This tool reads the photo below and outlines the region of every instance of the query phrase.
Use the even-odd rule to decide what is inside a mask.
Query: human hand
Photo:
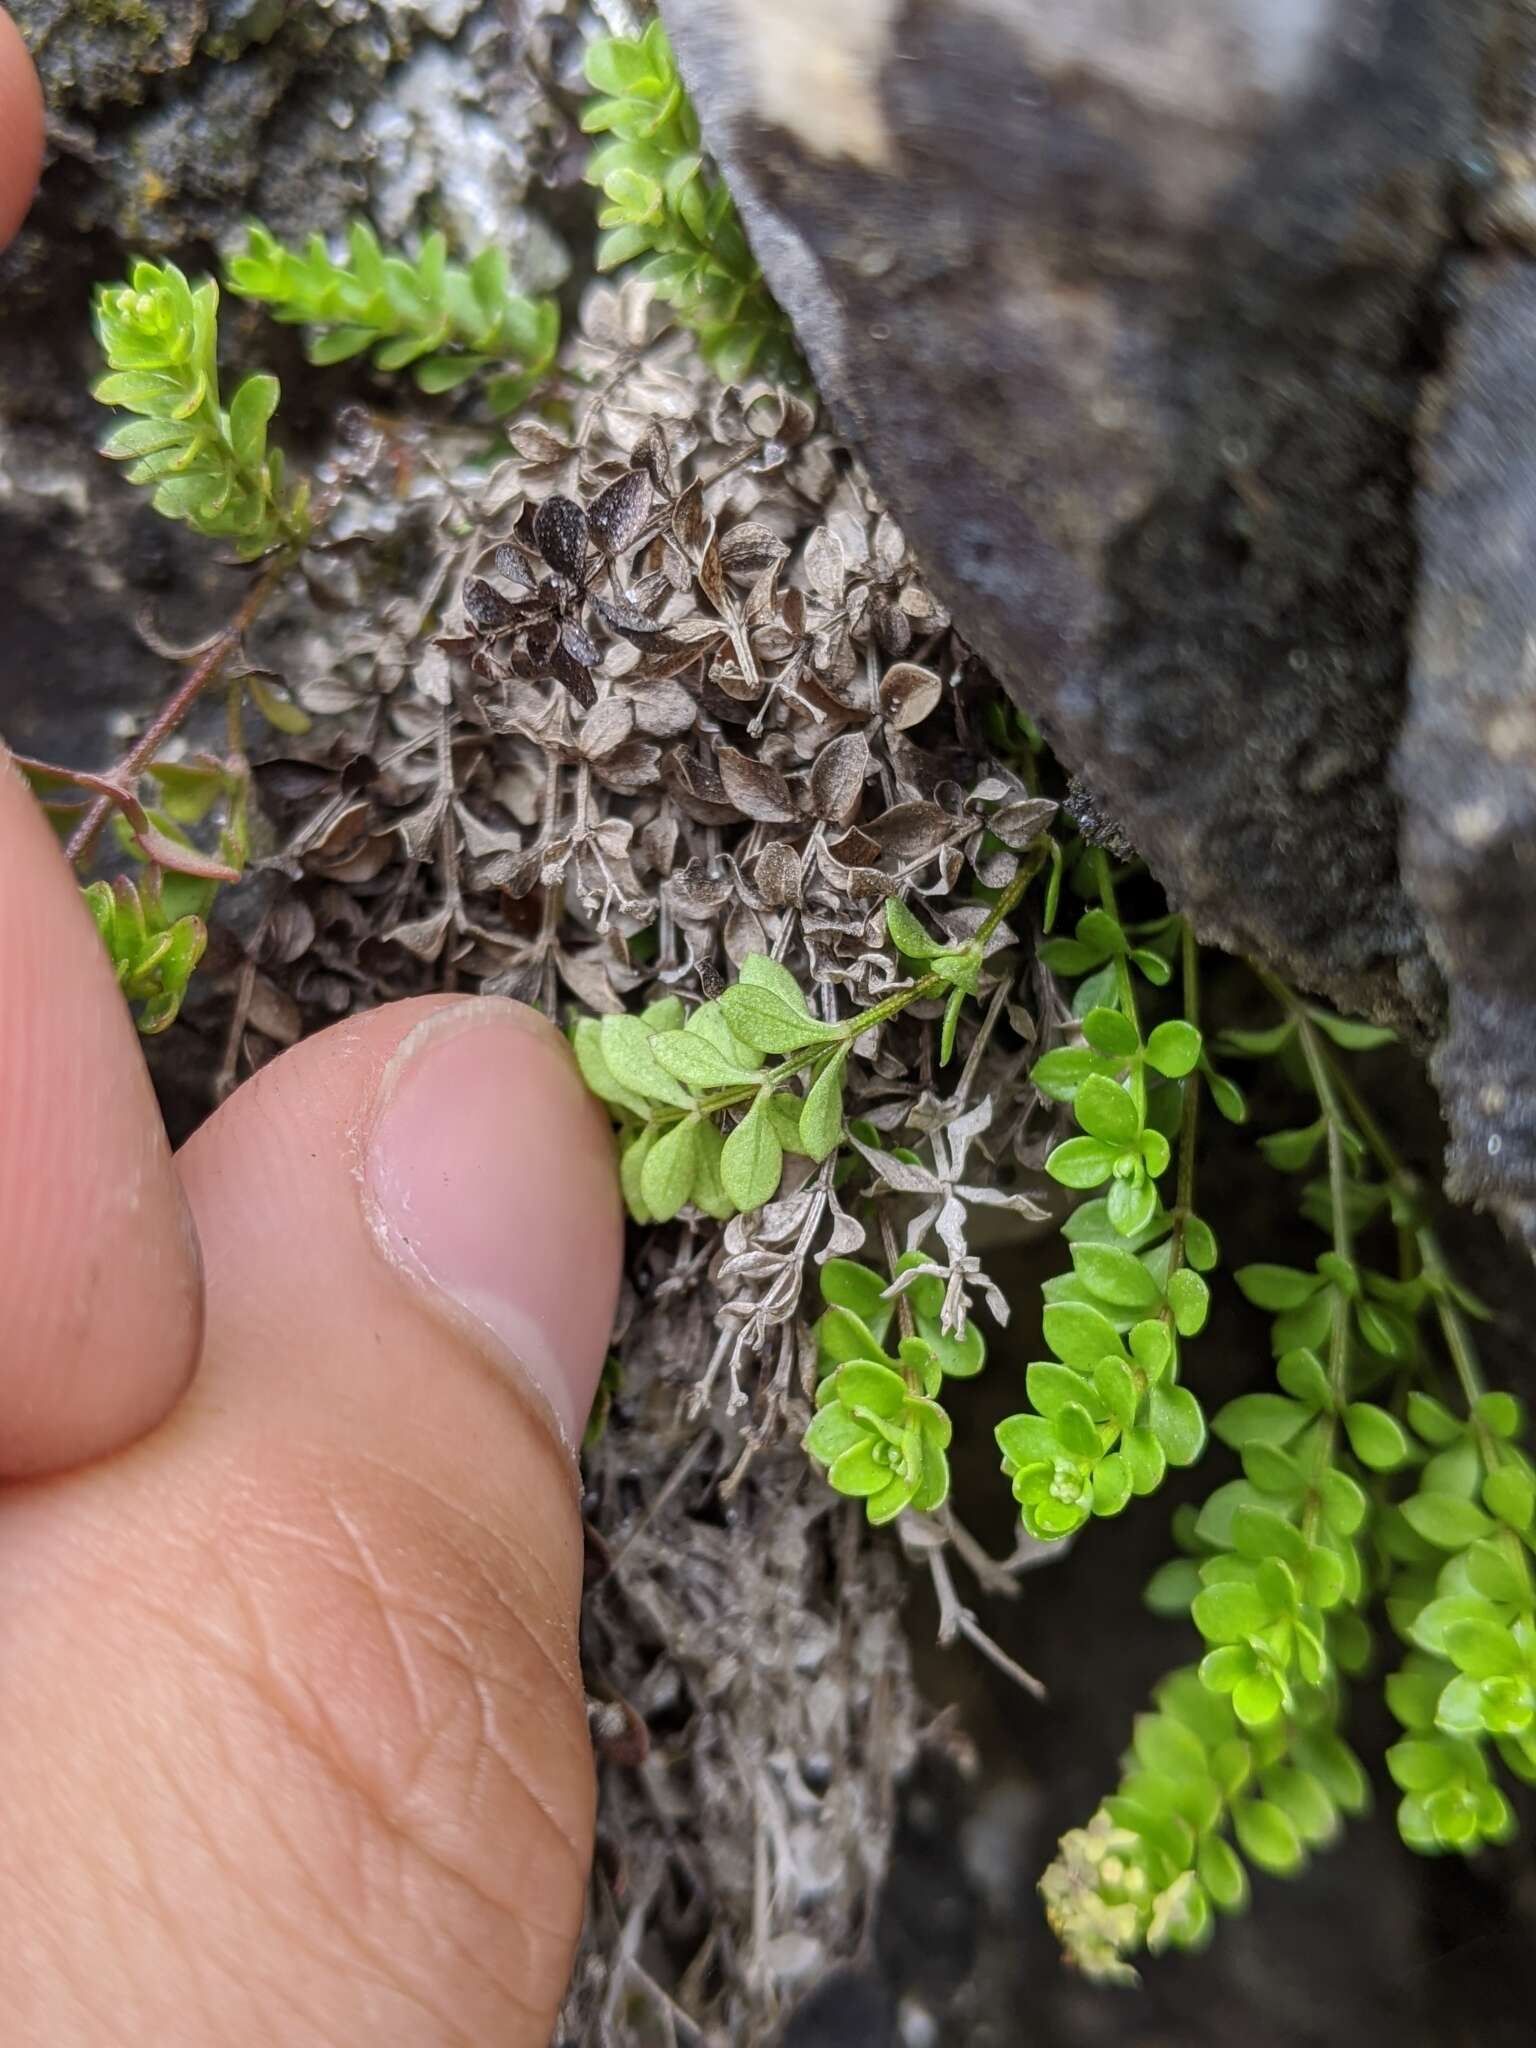
[[[574,1443],[597,1380],[616,1292],[621,1225],[608,1132],[553,1029],[509,1002],[424,998],[338,1025],[261,1071],[171,1160],[125,1006],[44,819],[0,750],[0,1697],[0,2034],[9,2048],[332,2048],[541,2047],[549,2038],[581,1916],[594,1797],[575,1635],[581,1563]],[[11,23],[0,12],[0,234],[17,226],[35,170],[41,129],[35,82]]]

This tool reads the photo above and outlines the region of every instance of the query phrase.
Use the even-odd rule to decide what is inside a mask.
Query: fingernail
[[[401,1042],[383,1078],[365,1157],[365,1203],[371,1228],[387,1258],[453,1322],[537,1388],[573,1449],[579,1442],[612,1328],[623,1233],[610,1131],[559,1036],[534,1013],[507,1001],[480,997],[436,1011]]]

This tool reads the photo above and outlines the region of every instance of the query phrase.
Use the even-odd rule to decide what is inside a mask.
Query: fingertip
[[[564,1042],[537,1013],[505,1000],[475,998],[436,1010],[400,1042],[381,1084],[367,1139],[364,1206],[379,1247],[406,1279],[479,1328],[533,1380],[574,1449],[590,1409],[614,1315],[623,1238],[611,1135]]]
[[[0,1477],[29,1477],[69,1468],[119,1449],[151,1430],[173,1408],[194,1371],[201,1342],[202,1294],[196,1238],[128,1011],[72,878],[36,803],[0,753],[0,1135]]]
[[[41,168],[44,143],[45,117],[41,83],[21,36],[9,13],[0,7],[0,247],[11,240],[30,206]]]

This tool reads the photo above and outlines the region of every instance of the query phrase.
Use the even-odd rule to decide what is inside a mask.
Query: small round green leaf
[[[1463,1433],[1463,1426],[1444,1404],[1418,1390],[1409,1393],[1407,1404],[1407,1417],[1410,1425],[1424,1442],[1436,1448],[1443,1448],[1457,1441]]]
[[[1233,1824],[1239,1846],[1250,1861],[1271,1874],[1283,1876],[1291,1874],[1299,1868],[1304,1858],[1303,1846],[1293,1823],[1283,1810],[1269,1801],[1258,1799],[1240,1799],[1233,1806]]]
[[[1124,1458],[1118,1454],[1112,1454],[1101,1459],[1094,1470],[1092,1484],[1094,1514],[1103,1517],[1115,1516],[1124,1509],[1132,1495],[1131,1473]]]
[[[1209,1313],[1210,1299],[1209,1288],[1199,1274],[1187,1267],[1178,1269],[1170,1275],[1167,1292],[1176,1327],[1180,1335],[1192,1338],[1203,1329]]]
[[[1198,1064],[1202,1049],[1202,1035],[1196,1027],[1180,1018],[1159,1024],[1147,1040],[1146,1055],[1149,1064],[1167,1078],[1177,1079],[1189,1075]]]
[[[1118,1154],[1115,1148],[1092,1137],[1077,1137],[1058,1145],[1047,1157],[1046,1170],[1054,1180],[1069,1188],[1084,1189],[1097,1187],[1110,1178]]]
[[[1248,1443],[1258,1441],[1284,1446],[1296,1436],[1308,1421],[1308,1410],[1299,1403],[1278,1395],[1261,1392],[1242,1396],[1226,1404],[1216,1415],[1212,1424],[1213,1433],[1231,1448],[1240,1450]]]
[[[1173,1559],[1159,1568],[1148,1582],[1143,1595],[1145,1603],[1151,1611],[1166,1618],[1171,1618],[1186,1614],[1200,1589],[1197,1565],[1194,1559]]]
[[[1119,1357],[1104,1357],[1091,1368],[1094,1387],[1111,1417],[1126,1431],[1134,1426],[1139,1400],[1136,1378],[1130,1366]]]
[[[1026,1371],[1026,1390],[1029,1400],[1042,1416],[1053,1418],[1069,1403],[1081,1403],[1089,1389],[1082,1375],[1067,1366],[1042,1361],[1029,1364]]]
[[[720,1170],[725,1190],[743,1213],[761,1207],[777,1190],[783,1167],[783,1150],[766,1108],[766,1097],[758,1095],[747,1115],[724,1140]]]
[[[1148,1227],[1158,1206],[1157,1190],[1150,1178],[1116,1179],[1110,1188],[1106,1204],[1108,1218],[1115,1230],[1123,1237],[1134,1238]]]
[[[1112,1324],[1101,1312],[1085,1304],[1061,1303],[1047,1307],[1042,1318],[1044,1334],[1052,1350],[1066,1364],[1089,1372],[1101,1357],[1122,1355],[1119,1337]]]
[[[805,1153],[817,1164],[827,1158],[840,1142],[843,1131],[842,1077],[845,1055],[839,1054],[829,1060],[807,1094],[800,1118],[800,1144]]]
[[[1274,1313],[1297,1308],[1312,1297],[1323,1284],[1318,1274],[1278,1265],[1258,1263],[1245,1266],[1236,1270],[1234,1277],[1244,1296],[1258,1308]]]
[[[641,1198],[657,1223],[671,1221],[691,1197],[700,1157],[697,1119],[690,1116],[663,1134],[650,1149],[644,1161],[640,1177]]]
[[[1086,1048],[1071,1047],[1058,1049],[1044,1055],[1030,1070],[1030,1082],[1042,1093],[1055,1100],[1071,1103],[1084,1081],[1095,1075],[1104,1076],[1113,1064],[1097,1053]]]
[[[878,1272],[854,1260],[834,1258],[821,1265],[819,1281],[823,1301],[829,1306],[839,1306],[850,1310],[873,1329],[883,1316],[887,1324],[894,1313],[894,1304],[883,1299],[884,1281]]]
[[[1077,1090],[1073,1106],[1078,1123],[1088,1136],[1119,1148],[1130,1144],[1142,1130],[1142,1120],[1135,1099],[1124,1086],[1101,1075],[1089,1075]]]
[[[1123,1061],[1136,1054],[1140,1043],[1135,1027],[1120,1009],[1097,1006],[1090,1009],[1081,1021],[1084,1040],[1097,1052]]]
[[[817,1043],[830,1043],[845,1036],[840,1027],[819,1022],[806,1014],[802,1002],[798,1010],[769,988],[741,983],[726,989],[718,1000],[730,1030],[747,1045],[766,1054],[787,1054]]]
[[[1211,1643],[1222,1645],[1242,1643],[1265,1627],[1271,1618],[1268,1606],[1255,1585],[1243,1580],[1225,1580],[1203,1587],[1193,1602],[1192,1617],[1201,1634]]]
[[[1527,1469],[1513,1465],[1503,1465],[1488,1474],[1483,1487],[1483,1500],[1490,1513],[1512,1528],[1522,1532],[1529,1530],[1536,1513],[1536,1481]]]
[[[833,1380],[835,1399],[845,1407],[865,1410],[884,1419],[892,1419],[901,1414],[909,1398],[906,1386],[900,1375],[886,1366],[871,1361],[855,1361],[840,1367]]]
[[[1454,1494],[1442,1492],[1424,1492],[1402,1503],[1402,1513],[1412,1529],[1426,1541],[1443,1550],[1459,1550],[1491,1532],[1496,1525],[1471,1501]]]
[[[1075,1402],[1062,1405],[1053,1418],[1058,1439],[1063,1449],[1074,1458],[1088,1460],[1096,1458],[1103,1448],[1098,1429],[1085,1407]]]
[[[1201,1843],[1196,1866],[1201,1881],[1215,1906],[1223,1912],[1240,1912],[1248,1901],[1249,1889],[1246,1874],[1240,1859],[1227,1841],[1218,1835],[1208,1835]]]
[[[1219,1248],[1214,1232],[1198,1216],[1188,1215],[1184,1222],[1184,1250],[1189,1264],[1197,1271],[1204,1273],[1213,1270],[1219,1262]]]
[[[1149,1405],[1149,1424],[1170,1464],[1181,1467],[1194,1464],[1204,1447],[1206,1434],[1204,1417],[1197,1400],[1188,1388],[1163,1382],[1152,1388]]]
[[[1115,1306],[1136,1310],[1152,1310],[1160,1305],[1161,1295],[1156,1281],[1141,1260],[1122,1246],[1083,1243],[1072,1247],[1073,1265],[1097,1297]]]
[[[758,1077],[753,1070],[736,1065],[702,1034],[679,1028],[657,1033],[650,1039],[649,1051],[656,1064],[694,1092],[753,1084]]]
[[[1399,1423],[1387,1411],[1372,1403],[1360,1401],[1345,1406],[1343,1420],[1352,1450],[1363,1465],[1377,1471],[1394,1471],[1407,1460],[1409,1453],[1408,1440]]]

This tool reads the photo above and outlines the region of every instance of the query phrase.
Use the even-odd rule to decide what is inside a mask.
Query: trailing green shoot
[[[1049,1916],[1070,1960],[1098,1979],[1128,1982],[1137,1950],[1198,1945],[1247,1895],[1242,1859],[1273,1874],[1292,1874],[1366,1801],[1365,1776],[1340,1734],[1348,1681],[1361,1678],[1371,1661],[1371,1598],[1384,1582],[1387,1615],[1411,1651],[1386,1684],[1387,1703],[1406,1732],[1385,1759],[1404,1796],[1397,1819],[1406,1844],[1423,1852],[1468,1851],[1509,1837],[1514,1821],[1492,1765],[1536,1782],[1536,1604],[1531,1561],[1536,1475],[1516,1442],[1523,1416],[1509,1395],[1484,1392],[1468,1322],[1481,1308],[1450,1274],[1419,1197],[1337,1054],[1371,1047],[1390,1035],[1329,1014],[1264,976],[1283,1013],[1273,1030],[1227,1034],[1229,1052],[1289,1061],[1311,1090],[1315,1116],[1260,1141],[1271,1166],[1305,1176],[1302,1213],[1327,1235],[1312,1268],[1251,1264],[1234,1276],[1247,1299],[1271,1315],[1277,1389],[1238,1396],[1216,1414],[1212,1433],[1241,1457],[1242,1473],[1174,1522],[1185,1555],[1155,1575],[1147,1598],[1162,1613],[1187,1613],[1207,1645],[1202,1660],[1161,1689],[1159,1716],[1139,1722],[1122,1783],[1086,1828],[1068,1835],[1041,1885]],[[1460,1397],[1461,1413],[1428,1388],[1440,1367],[1422,1326],[1431,1313]],[[1372,1231],[1391,1234],[1395,1271],[1370,1263],[1361,1242]]]
[[[1192,938],[1173,921],[1163,921],[1155,936],[1180,942],[1184,1014],[1144,1030],[1138,983],[1162,989],[1173,973],[1167,958],[1121,922],[1108,859],[1099,851],[1088,857],[1088,880],[1101,900],[1078,919],[1074,938],[1046,940],[1041,958],[1062,973],[1085,976],[1073,1001],[1082,1043],[1048,1052],[1031,1071],[1041,1093],[1071,1104],[1080,1132],[1051,1151],[1045,1169],[1065,1187],[1108,1192],[1080,1207],[1064,1226],[1074,1271],[1046,1284],[1043,1330],[1054,1357],[1029,1365],[1025,1383],[1032,1410],[1005,1418],[995,1433],[1026,1530],[1039,1539],[1063,1538],[1093,1515],[1111,1516],[1160,1485],[1168,1467],[1192,1464],[1204,1447],[1207,1428],[1197,1399],[1180,1381],[1180,1343],[1203,1329],[1210,1304],[1205,1274],[1218,1262],[1216,1236],[1192,1209],[1201,1074],[1210,1072],[1198,1023],[1198,956]],[[1174,1167],[1177,1194],[1165,1208],[1158,1186]]]
[[[807,381],[790,324],[770,294],[747,242],[727,187],[705,164],[696,114],[684,89],[664,27],[655,20],[638,38],[606,37],[591,43],[586,54],[586,78],[599,95],[582,116],[585,131],[611,138],[595,150],[586,175],[608,202],[599,213],[598,269],[605,270],[645,257],[641,273],[697,337],[706,359],[723,382],[739,382],[752,374],[797,385]]]
[[[429,393],[445,392],[489,371],[486,396],[494,412],[515,410],[550,372],[558,346],[561,322],[555,300],[528,298],[511,290],[505,252],[493,245],[466,266],[449,262],[446,238],[436,231],[426,236],[415,261],[383,251],[371,227],[358,220],[348,231],[346,258],[334,259],[321,236],[311,236],[303,252],[286,246],[258,223],[248,225],[246,251],[228,261],[225,279],[231,292],[265,307],[280,322],[309,327],[308,358],[317,365],[334,364],[371,351],[375,367],[385,372],[411,368],[418,388]]]
[[[284,491],[281,451],[267,446],[267,429],[280,397],[277,378],[259,373],[241,382],[227,410],[221,405],[217,347],[218,286],[206,279],[194,289],[176,265],[138,262],[128,283],[101,286],[95,300],[96,329],[110,372],[93,387],[96,399],[139,416],[113,431],[103,452],[128,464],[129,481],[152,489],[155,509],[211,538],[230,540],[243,558],[302,545],[309,532],[307,485]]]

